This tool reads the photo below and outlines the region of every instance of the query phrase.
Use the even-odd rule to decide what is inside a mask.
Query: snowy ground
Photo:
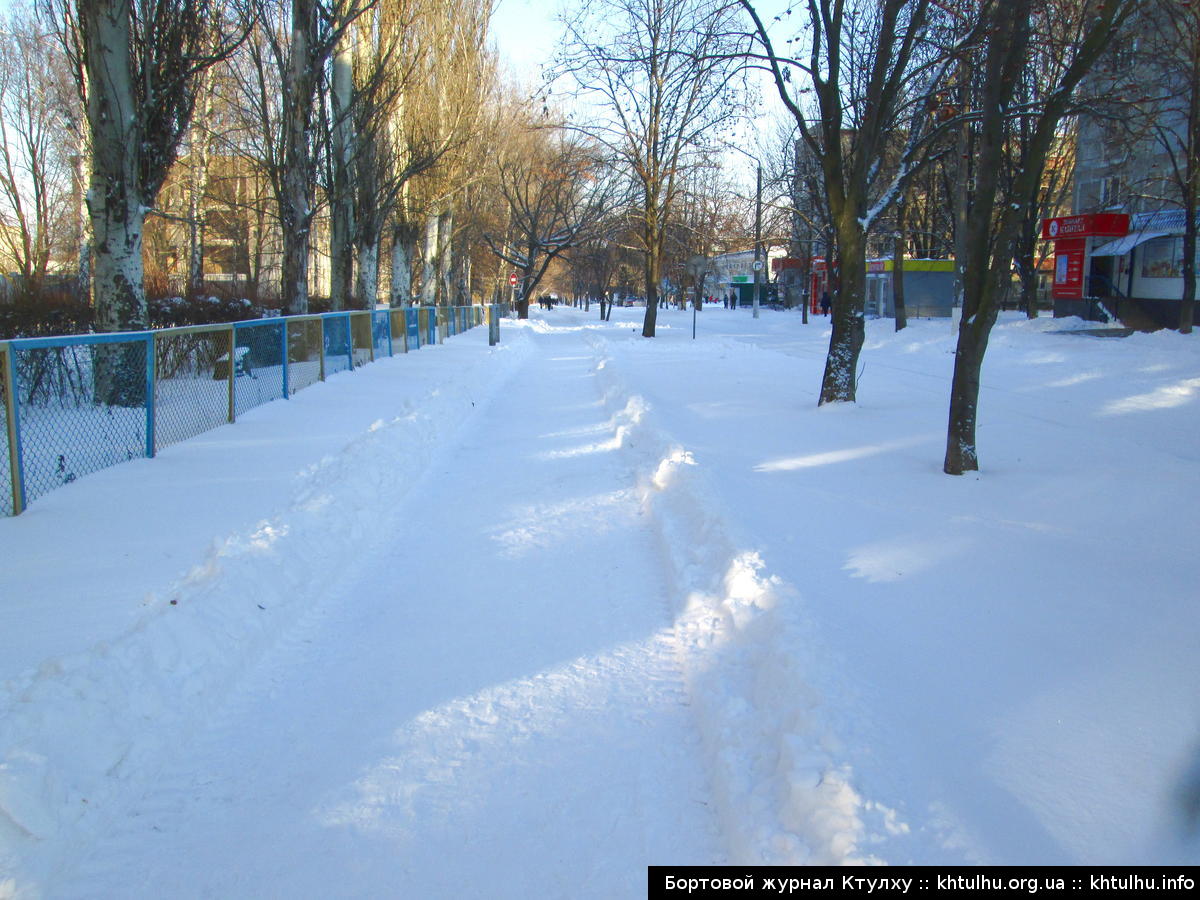
[[[690,313],[662,312],[658,339],[638,338],[640,310],[617,310],[611,323],[559,308],[504,327],[502,346],[489,350],[484,328],[314,387],[162,453],[77,480],[0,527],[0,897],[165,896],[642,896],[647,863],[1197,863],[1200,845],[1182,826],[1181,803],[1200,744],[1200,611],[1191,563],[1200,479],[1200,344],[1170,333],[1109,340],[1064,332],[1081,322],[1004,320],[991,341],[981,404],[981,474],[955,479],[940,474],[953,343],[948,321],[922,321],[896,336],[887,321],[870,322],[857,406],[815,407],[828,327],[790,313],[704,310],[693,343]]]

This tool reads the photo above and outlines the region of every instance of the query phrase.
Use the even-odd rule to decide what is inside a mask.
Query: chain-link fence
[[[287,396],[335,373],[360,367],[380,358],[406,352],[483,321],[483,309],[460,307],[346,312],[278,318],[137,333],[25,339],[0,342],[0,515],[18,514],[35,499],[86,474],[138,457],[153,457],[157,450],[234,420],[251,408]],[[491,309],[487,321],[498,321],[498,310]]]
[[[231,358],[238,359],[235,330],[231,325],[182,328],[158,333],[155,338],[155,446],[161,448],[182,441],[233,420],[234,413],[227,367]]]
[[[301,317],[288,317],[286,324],[288,339],[288,390],[290,395],[325,378],[324,337],[321,317],[313,316]]]

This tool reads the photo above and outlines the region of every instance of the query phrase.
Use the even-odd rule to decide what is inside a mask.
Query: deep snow
[[[1200,749],[1200,616],[1190,564],[1200,467],[1200,354],[1194,340],[1169,333],[1108,340],[1079,334],[1080,321],[1003,319],[991,342],[980,403],[981,474],[953,479],[940,473],[953,342],[949,321],[919,321],[897,335],[886,320],[869,322],[857,405],[815,407],[829,326],[791,313],[704,310],[693,343],[690,313],[660,312],[659,338],[638,338],[640,310],[617,310],[607,326],[581,311],[558,309],[504,325],[502,346],[489,350],[483,329],[315,386],[160,454],[82,478],[0,525],[0,896],[26,896],[411,894],[640,896],[647,863],[1197,863],[1200,853],[1180,814],[1188,770]]]

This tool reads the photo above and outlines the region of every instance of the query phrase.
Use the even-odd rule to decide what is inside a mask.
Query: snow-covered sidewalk
[[[317,385],[159,455],[79,479],[0,527],[0,896],[642,895],[647,863],[1180,863],[1199,857],[1178,816],[1200,741],[1200,621],[1193,573],[1175,553],[1200,501],[1200,350],[1172,333],[1106,341],[1062,333],[1081,323],[1006,319],[993,337],[980,404],[982,474],[954,480],[939,473],[953,338],[947,321],[919,321],[897,336],[886,321],[870,322],[858,405],[817,408],[815,398],[829,327],[789,313],[705,310],[693,343],[690,314],[662,311],[658,339],[637,337],[641,310],[617,310],[611,323],[561,308],[505,325],[502,346],[488,349],[484,330]]]
[[[54,895],[85,896],[134,884],[142,896],[253,896],[442,895],[477,890],[490,896],[577,895],[582,884],[596,897],[633,896],[643,889],[645,866],[655,861],[722,862],[696,730],[688,711],[666,590],[630,468],[618,452],[617,425],[603,408],[589,348],[577,334],[568,340],[533,334],[534,349],[415,483],[386,482],[348,513],[344,491],[310,491],[305,503],[329,510],[331,529],[357,525],[357,552],[324,560],[338,569],[338,578],[310,587],[300,619],[252,666],[222,704],[147,772],[132,772],[90,829],[90,846],[58,859],[46,885]],[[242,600],[271,616],[272,600],[254,588],[293,563],[294,522],[284,516],[257,529],[255,583],[226,578],[223,590],[247,590]],[[370,464],[385,468],[406,450],[403,430],[374,447]],[[463,885],[463,874],[486,871],[488,884]]]

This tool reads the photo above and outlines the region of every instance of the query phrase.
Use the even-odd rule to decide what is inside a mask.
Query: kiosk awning
[[[1135,247],[1144,242],[1170,234],[1171,232],[1157,231],[1151,232],[1136,232],[1107,243],[1092,251],[1091,256],[1121,256],[1127,254]]]

